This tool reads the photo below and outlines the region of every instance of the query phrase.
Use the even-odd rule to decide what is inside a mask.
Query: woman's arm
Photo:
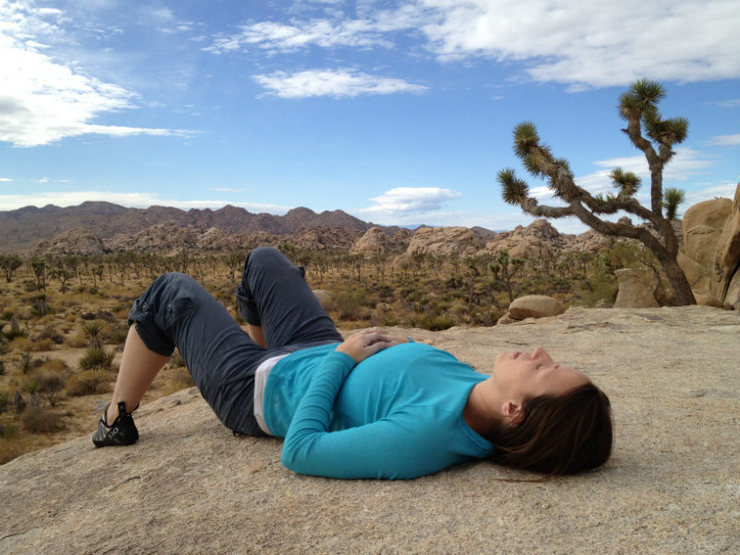
[[[443,469],[423,453],[416,452],[426,441],[417,441],[409,426],[413,426],[413,418],[405,419],[403,414],[358,427],[330,433],[328,427],[336,395],[355,364],[383,349],[396,344],[399,340],[369,330],[351,337],[326,356],[323,362],[321,371],[314,378],[299,405],[286,435],[282,455],[283,465],[297,473],[340,478],[411,478]]]

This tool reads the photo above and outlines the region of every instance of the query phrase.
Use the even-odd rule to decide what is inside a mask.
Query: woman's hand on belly
[[[352,357],[355,362],[359,363],[374,354],[394,345],[402,343],[408,342],[408,338],[395,337],[376,331],[370,329],[366,329],[351,336],[335,349]]]

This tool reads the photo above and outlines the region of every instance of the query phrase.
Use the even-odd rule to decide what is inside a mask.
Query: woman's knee
[[[279,261],[283,263],[287,261],[286,257],[276,248],[271,246],[264,246],[253,249],[247,256],[245,263],[245,268],[269,264]]]

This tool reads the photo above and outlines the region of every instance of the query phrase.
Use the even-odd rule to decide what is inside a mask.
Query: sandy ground
[[[738,449],[740,314],[702,307],[639,309],[572,309],[558,317],[493,328],[457,328],[435,333],[418,330],[392,330],[449,350],[486,373],[499,350],[527,350],[543,344],[556,360],[582,368],[609,394],[613,405],[617,432],[614,456],[602,470],[581,476],[540,481],[513,482],[509,479],[535,480],[536,476],[479,462],[462,465],[421,479],[400,482],[331,480],[294,475],[280,464],[281,441],[232,437],[192,388],[142,406],[136,417],[142,439],[129,448],[95,450],[86,436],[17,459],[0,467],[0,553],[206,552],[453,553],[529,552],[564,553],[740,553],[740,461]]]

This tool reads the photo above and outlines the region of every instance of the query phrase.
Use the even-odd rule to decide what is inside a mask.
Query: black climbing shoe
[[[132,413],[126,412],[125,402],[118,402],[119,415],[110,427],[105,420],[106,411],[104,410],[102,415],[99,420],[97,429],[92,438],[95,447],[114,446],[121,446],[133,444],[138,440],[139,434],[133,420]]]

